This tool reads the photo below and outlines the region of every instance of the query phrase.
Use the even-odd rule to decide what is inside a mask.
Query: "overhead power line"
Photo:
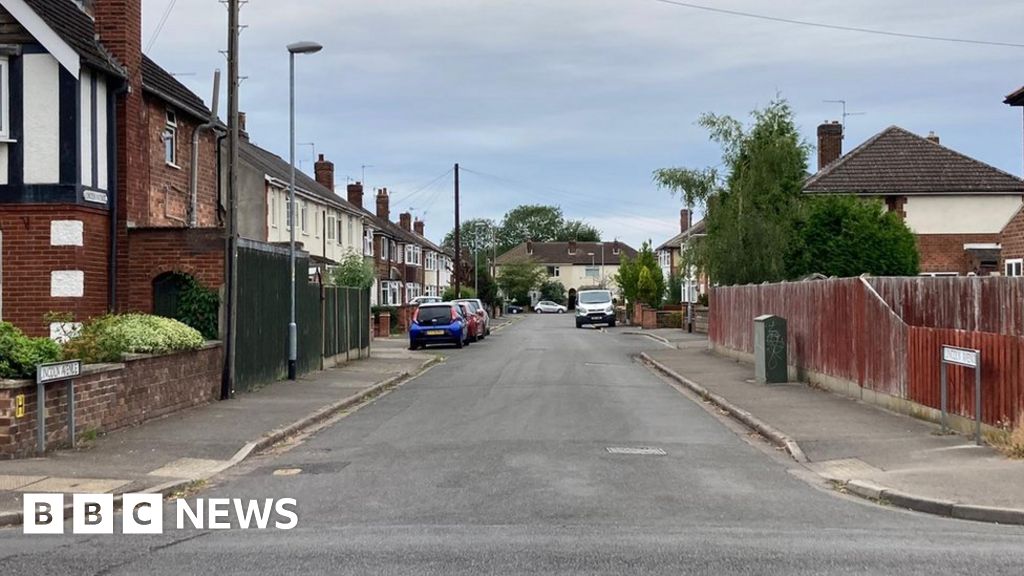
[[[145,49],[146,54],[150,51],[159,37],[168,19],[176,4],[177,0],[170,0],[170,1],[157,26],[152,36]]]
[[[1017,48],[1024,48],[1024,44],[1007,42],[916,34],[833,24],[792,19],[714,7],[674,0],[652,0],[659,3],[715,13],[790,24],[836,30],[920,40]]]

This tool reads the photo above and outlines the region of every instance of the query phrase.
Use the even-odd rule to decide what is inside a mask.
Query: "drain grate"
[[[612,454],[627,455],[635,455],[662,456],[667,455],[666,451],[660,448],[644,447],[606,447],[607,451]]]

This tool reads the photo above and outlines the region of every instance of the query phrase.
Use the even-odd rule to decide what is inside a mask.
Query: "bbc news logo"
[[[292,498],[252,500],[221,498],[198,499],[191,503],[183,498],[174,501],[176,530],[193,529],[227,530],[232,528],[265,530],[270,528],[289,531],[298,525],[297,502]],[[72,494],[71,534],[114,534],[116,508],[113,494]],[[164,503],[161,494],[130,493],[122,495],[121,534],[162,534],[164,530]],[[25,494],[23,501],[23,534],[65,534],[65,498],[63,494]]]

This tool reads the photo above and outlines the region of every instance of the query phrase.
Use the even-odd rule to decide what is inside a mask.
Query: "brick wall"
[[[48,325],[43,318],[48,312],[72,313],[79,321],[107,312],[108,295],[109,214],[102,210],[79,206],[8,204],[0,207],[0,230],[3,234],[2,253],[2,319],[13,323],[30,335],[39,336],[49,335]],[[51,297],[51,271],[82,271],[84,275],[84,295],[80,297]],[[52,245],[51,225],[52,221],[70,221],[82,223],[81,245]]]
[[[192,163],[192,140],[195,130],[203,123],[158,99],[147,96],[144,107],[146,130],[145,136],[149,150],[148,181],[145,189],[148,209],[144,219],[135,220],[138,227],[183,226],[188,220],[191,198],[190,186]],[[209,130],[201,132],[199,151],[199,168],[197,194],[197,225],[202,228],[219,226],[218,204],[216,136]],[[162,137],[166,122],[166,113],[169,109],[176,112],[176,164],[172,166],[166,162]]]
[[[76,415],[76,432],[80,435],[86,431],[108,432],[142,423],[174,412],[208,403],[219,397],[222,371],[222,347],[215,342],[200,350],[162,356],[139,356],[126,360],[123,364],[86,366],[86,374],[75,381]],[[35,455],[36,447],[36,385],[30,381],[0,381],[0,459]],[[66,386],[62,383],[54,383],[46,387],[46,433],[48,450],[68,443]],[[25,416],[15,419],[15,396],[25,394]]]
[[[129,292],[120,298],[125,310],[152,312],[153,302],[153,280],[165,272],[182,272],[193,276],[206,287],[219,290],[224,282],[224,248],[223,229],[166,229],[132,229],[129,234],[130,244],[130,266],[121,274],[129,279]]]
[[[920,272],[956,272],[960,274],[975,272],[973,259],[964,249],[964,243],[998,243],[1000,239],[1000,234],[936,234],[926,235],[917,235],[917,242],[920,258]]]
[[[1021,209],[1015,215],[1003,230],[1001,236],[1001,243],[1002,247],[1000,269],[1004,271],[1006,259],[1024,258],[1024,209]]]

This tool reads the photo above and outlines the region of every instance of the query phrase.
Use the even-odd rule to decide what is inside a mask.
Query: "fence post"
[[[363,356],[362,345],[362,334],[364,327],[362,322],[359,322],[358,340],[357,344],[359,347],[357,355],[361,360]],[[358,307],[358,316],[361,320],[362,316],[362,306],[363,302],[360,296]]]

